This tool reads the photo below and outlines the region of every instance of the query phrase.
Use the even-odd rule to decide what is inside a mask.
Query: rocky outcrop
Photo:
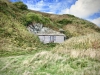
[[[37,23],[33,24],[32,24],[27,27],[27,28],[31,33],[38,34],[50,34],[54,33],[55,34],[59,34],[61,32],[58,32],[46,27],[43,27],[43,24]]]

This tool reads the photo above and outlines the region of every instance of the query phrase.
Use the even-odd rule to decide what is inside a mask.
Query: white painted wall
[[[63,43],[64,41],[64,36],[62,35],[42,35],[44,36],[40,35],[39,34],[39,38],[41,42],[46,43],[54,42],[55,43]]]
[[[45,41],[45,36],[39,36],[40,41],[43,42]]]
[[[44,36],[45,38],[44,43],[50,43],[50,36]]]
[[[56,36],[56,40],[53,42],[58,43],[63,43],[64,41],[64,36],[60,35],[62,36]]]

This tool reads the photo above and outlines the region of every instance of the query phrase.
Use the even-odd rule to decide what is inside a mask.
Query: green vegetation
[[[65,42],[68,48],[69,47],[70,47],[74,49],[83,49],[94,48],[95,49],[100,48],[100,34],[98,33],[94,33],[96,34],[88,34],[84,36],[74,37],[69,40],[68,40]]]
[[[43,13],[36,11],[28,10],[26,5],[21,2],[12,3],[7,0],[0,0],[0,75],[100,75],[100,28],[98,27],[94,24],[85,20],[78,18],[72,15],[66,14],[62,15],[58,15]],[[61,44],[56,44],[52,43],[48,44],[42,44],[39,40],[39,39],[36,35],[32,34],[28,31],[26,27],[32,23],[41,23],[45,26],[54,29],[55,31],[59,31],[59,29],[62,29],[66,32],[64,32],[68,39],[63,43]]]
[[[23,2],[17,2],[13,3],[16,7],[22,10],[27,10],[27,5],[23,4]]]
[[[99,54],[100,53],[100,34],[99,33],[96,33],[96,34],[90,34],[85,36],[80,36],[80,37],[74,37],[68,40],[66,40],[66,42],[55,47],[55,48],[52,49],[52,50],[47,51],[47,49],[46,50],[41,50],[39,51],[37,50],[34,53],[30,53],[28,54],[26,53],[26,55],[20,55],[20,56],[9,56],[9,57],[2,57],[0,58],[0,64],[2,64],[0,65],[0,73],[1,75],[6,75],[7,73],[8,75],[22,75],[23,74],[23,75],[25,74],[26,75],[26,74],[29,74],[29,75],[47,75],[48,73],[49,75],[64,75],[65,74],[65,75],[99,75],[100,74],[100,54]],[[88,45],[92,45],[87,47],[87,46],[84,46],[82,44],[81,45],[79,44],[80,46],[74,47],[74,45],[78,44],[78,43],[84,43],[85,44],[86,41],[88,43]],[[94,44],[93,42],[96,42],[95,45]],[[97,45],[97,42],[98,42],[98,45]],[[82,48],[80,47],[82,45]],[[97,42],[95,41],[98,40]],[[79,39],[78,41],[77,39]],[[96,46],[95,48],[94,46]],[[49,45],[52,46],[52,45]]]
[[[84,58],[73,58],[67,55],[63,55],[63,56],[56,53],[53,53],[49,51],[43,51],[41,52],[37,52],[36,54],[32,55],[28,55],[14,56],[3,58],[5,57],[1,58],[0,57],[1,62],[0,60],[0,71],[1,75],[28,75],[26,74],[33,75],[99,75],[100,73],[100,62],[98,61],[92,60],[94,59]]]
[[[50,23],[50,19],[41,15],[42,14],[36,14],[32,12],[28,13],[27,13],[24,19],[25,19],[25,23],[26,21],[25,25],[28,25],[34,23],[41,23],[45,25]]]
[[[73,22],[66,19],[64,19],[60,21],[57,22],[64,25],[71,24]]]
[[[39,46],[36,45],[41,45],[40,41],[39,40],[36,35],[33,35],[29,33],[24,25],[22,25],[23,23],[23,19],[22,21],[23,16],[28,12],[25,11],[27,10],[24,10],[22,11],[17,8],[12,4],[5,0],[0,0],[0,8],[4,10],[1,10],[0,15],[0,57],[1,55],[10,54],[8,55],[12,54],[16,54],[19,53],[19,54],[24,51],[27,52],[29,50],[33,50],[38,48]],[[23,12],[26,12],[26,13],[23,14]]]
[[[74,37],[71,38],[67,40],[62,44],[59,45],[55,47],[53,52],[55,53],[56,52],[62,54],[67,54],[73,57],[87,57],[96,59],[100,61],[100,33],[96,33],[94,34],[89,34],[84,36]]]

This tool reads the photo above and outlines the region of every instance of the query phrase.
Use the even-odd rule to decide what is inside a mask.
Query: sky
[[[28,7],[28,9],[39,11],[48,13],[57,14],[71,14],[80,18],[82,18],[86,20],[90,21],[94,23],[98,26],[100,27],[100,0],[11,0],[12,2],[21,1],[27,5]]]

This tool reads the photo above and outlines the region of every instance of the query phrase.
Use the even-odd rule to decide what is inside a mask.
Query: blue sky
[[[88,20],[94,23],[100,27],[100,0],[10,0],[13,2],[18,1],[22,1],[27,5],[29,9],[38,11],[50,13],[57,14],[71,14],[78,17]]]

